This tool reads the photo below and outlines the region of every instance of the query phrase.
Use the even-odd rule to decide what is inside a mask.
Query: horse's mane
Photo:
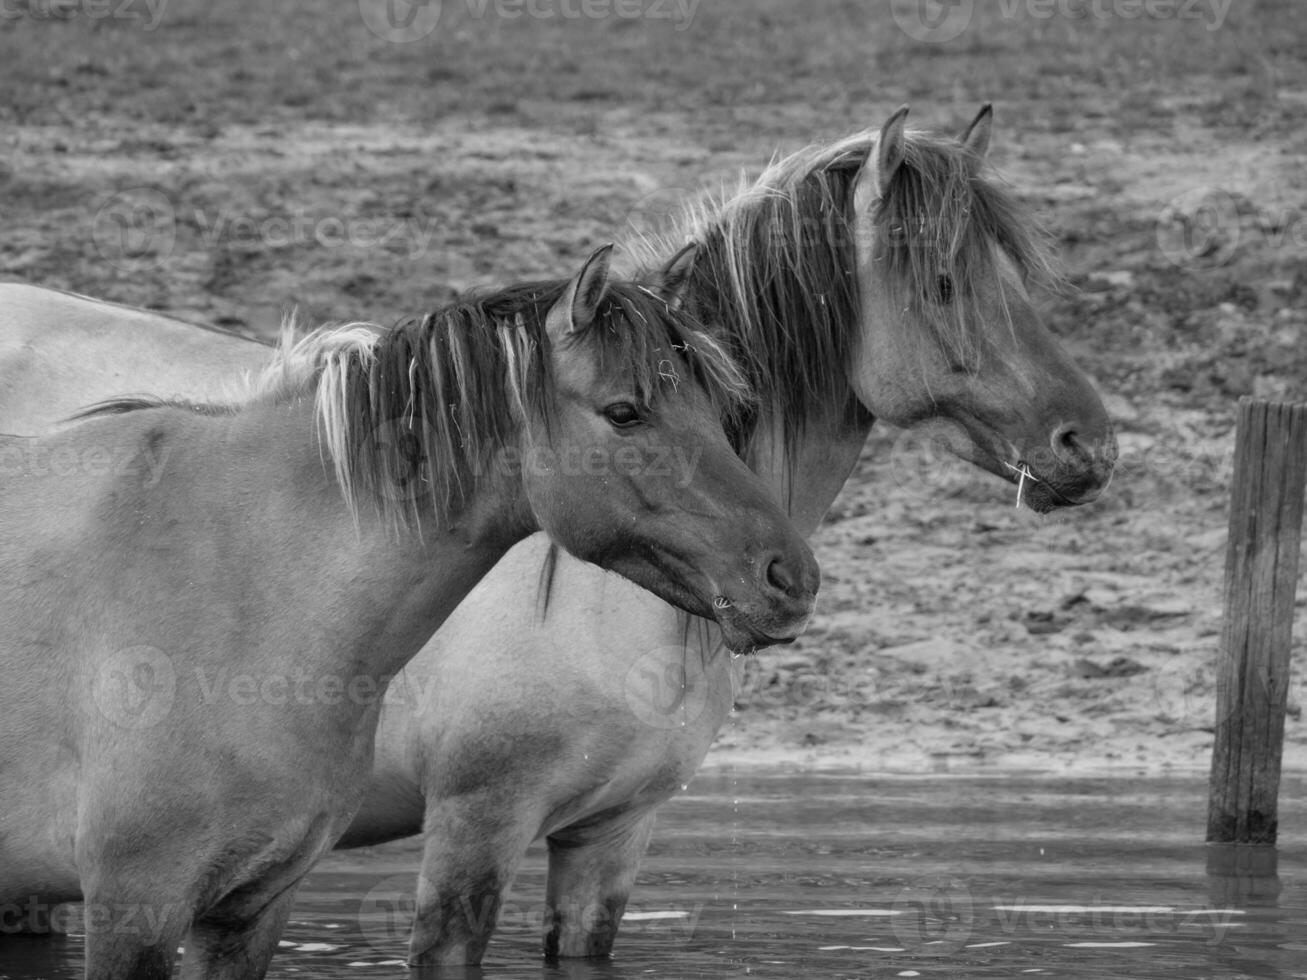
[[[315,399],[320,436],[351,511],[371,503],[386,521],[398,527],[418,526],[425,515],[440,521],[465,501],[481,476],[491,473],[500,450],[515,446],[524,425],[541,434],[548,432],[553,384],[545,329],[548,310],[564,296],[566,280],[520,284],[477,295],[389,329],[367,322],[303,332],[293,319],[284,324],[282,340],[269,366],[247,382],[240,396],[225,404],[206,405],[146,397],[118,398],[83,409],[74,418],[120,413],[168,404],[204,414],[231,414],[257,403],[275,403],[310,395]],[[750,389],[722,346],[650,287],[617,280],[609,282],[593,321],[575,331],[567,343],[593,357],[601,376],[630,378],[637,400],[646,405],[686,378],[703,387],[724,420],[737,416]]]
[[[670,230],[633,245],[640,264],[653,267],[688,239],[701,247],[686,294],[693,309],[728,345],[762,399],[770,399],[790,446],[807,421],[824,413],[858,410],[843,369],[855,357],[862,325],[855,252],[853,195],[857,177],[879,136],[871,129],[828,144],[814,145],[772,162],[755,181],[743,183],[736,191],[691,204]],[[972,299],[980,282],[999,282],[994,244],[1027,282],[1049,284],[1057,278],[1043,237],[1008,190],[991,180],[975,157],[957,141],[908,130],[903,164],[896,170],[874,218],[879,229],[877,263],[897,305],[924,321],[950,353],[962,359],[973,354],[985,330],[1006,325],[978,324]]]
[[[390,494],[419,477],[429,484],[421,496],[438,516],[447,513],[465,499],[479,476],[492,470],[497,452],[515,443],[523,424],[540,424],[548,431],[552,385],[545,332],[548,310],[563,297],[566,280],[517,285],[455,304],[376,336],[374,342],[329,355],[319,374],[317,396],[324,441],[335,461],[338,479],[353,507],[364,497],[380,503],[383,514],[396,519],[419,516],[412,505],[402,515],[391,505]],[[630,378],[638,400],[647,405],[661,389],[674,386],[683,373],[705,387],[723,415],[730,415],[748,388],[725,351],[656,293],[633,283],[610,283],[593,321],[574,335],[571,344],[586,346],[603,376]]]

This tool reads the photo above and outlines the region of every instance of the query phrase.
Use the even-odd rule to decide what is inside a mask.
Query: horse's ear
[[[874,201],[884,198],[891,180],[905,159],[905,122],[910,107],[903,105],[891,116],[882,128],[875,146],[869,154],[857,179],[855,187],[855,204],[861,213]]]
[[[613,247],[611,243],[601,247],[592,253],[576,276],[569,282],[562,297],[548,313],[546,329],[551,342],[561,341],[574,331],[590,326],[596,318],[599,306],[607,289]]]
[[[660,276],[660,284],[665,299],[673,309],[679,310],[683,304],[690,280],[700,249],[698,242],[691,242],[675,254],[664,267]]]
[[[988,152],[992,128],[993,107],[991,103],[985,103],[975,118],[962,135],[960,141],[965,149],[971,153],[977,161],[983,160]]]

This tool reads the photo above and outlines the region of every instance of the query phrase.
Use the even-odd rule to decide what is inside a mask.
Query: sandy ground
[[[1041,519],[1014,508],[1015,490],[930,453],[912,434],[878,430],[815,541],[826,579],[818,617],[801,642],[742,663],[738,711],[707,764],[934,772],[1013,768],[1053,771],[1205,772],[1210,752],[1235,404],[1240,395],[1302,399],[1307,393],[1307,84],[1305,12],[1293,3],[1237,4],[1217,31],[1199,22],[976,16],[970,28],[949,44],[918,44],[883,10],[860,3],[705,2],[689,31],[670,24],[476,19],[448,4],[440,30],[415,45],[389,44],[361,26],[356,5],[173,2],[154,31],[128,23],[10,17],[0,23],[0,208],[0,273],[268,335],[292,305],[311,320],[388,319],[443,303],[474,284],[565,272],[597,244],[658,222],[681,201],[760,168],[772,153],[873,125],[908,100],[920,125],[957,131],[987,98],[998,106],[993,162],[1052,234],[1071,287],[1042,301],[1051,325],[1096,380],[1120,429],[1121,467],[1100,503]],[[1307,767],[1307,663],[1296,640],[1286,736],[1286,767]]]

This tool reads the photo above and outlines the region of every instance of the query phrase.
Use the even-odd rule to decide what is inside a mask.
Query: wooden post
[[[1207,841],[1215,842],[1274,844],[1277,832],[1277,806],[1290,662],[1290,649],[1307,469],[1307,405],[1274,404],[1243,398],[1239,405],[1226,566],[1224,622],[1217,680],[1217,709],[1211,773]]]

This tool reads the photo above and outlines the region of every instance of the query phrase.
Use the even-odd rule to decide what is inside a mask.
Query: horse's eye
[[[937,279],[936,289],[938,301],[944,305],[951,304],[954,296],[954,283],[952,277],[946,274],[940,274]]]
[[[603,413],[610,423],[617,428],[628,428],[636,425],[643,421],[641,413],[633,404],[625,402],[619,402],[606,407]]]

